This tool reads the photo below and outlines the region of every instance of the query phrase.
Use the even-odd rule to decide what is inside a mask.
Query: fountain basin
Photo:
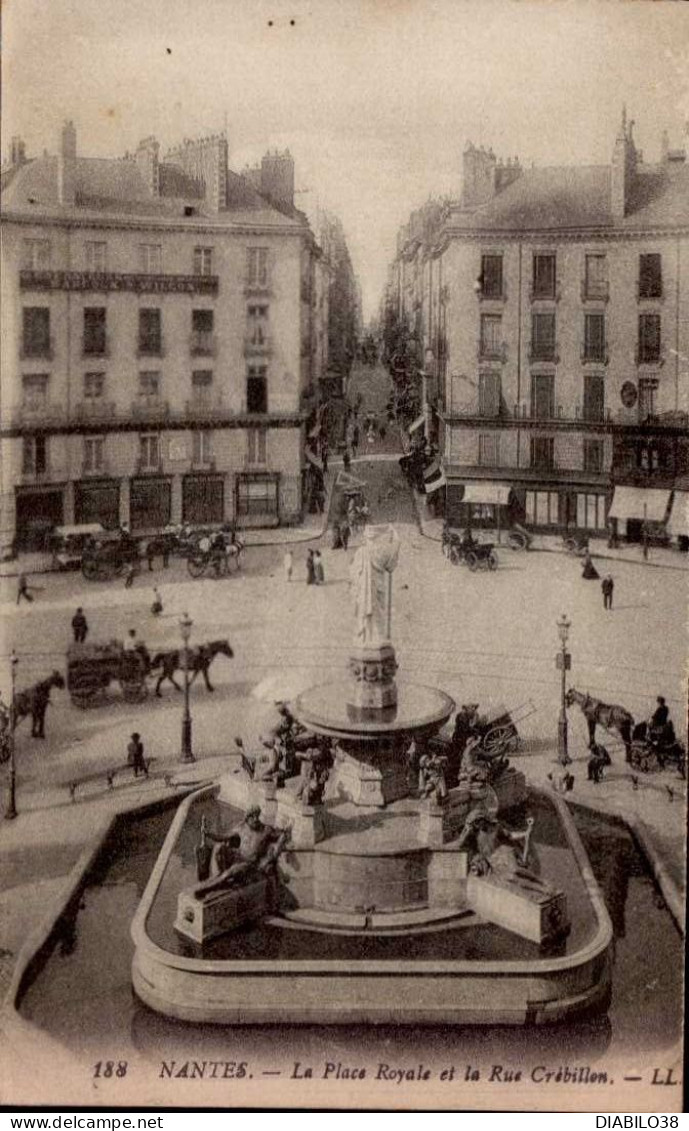
[[[527,1024],[558,1020],[608,1007],[613,929],[566,805],[558,799],[532,789],[528,801],[540,809],[539,824],[547,824],[547,843],[537,845],[547,857],[547,872],[566,892],[575,928],[556,953],[542,954],[537,946],[500,929],[490,929],[491,946],[485,946],[485,922],[459,901],[444,908],[411,899],[402,910],[342,906],[300,907],[298,898],[260,926],[246,926],[201,948],[171,930],[178,891],[194,881],[193,843],[203,806],[217,806],[218,787],[209,787],[182,802],[133,920],[131,932],[135,947],[132,974],[135,993],[152,1009],[181,1020],[223,1024],[392,1022],[403,1023]],[[289,853],[287,893],[295,882],[310,883],[305,866],[314,853]],[[337,937],[347,938],[347,958],[329,956],[338,953]],[[326,930],[333,945],[324,951],[315,938]],[[460,882],[455,851],[451,882]],[[330,851],[321,855],[335,861],[339,853]],[[399,859],[393,848],[386,859]],[[375,859],[386,858],[376,847]]]

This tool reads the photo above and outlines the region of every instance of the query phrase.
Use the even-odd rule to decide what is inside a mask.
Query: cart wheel
[[[489,754],[494,755],[506,749],[506,737],[505,728],[500,727],[488,731],[484,736],[482,744],[483,750]]]
[[[488,566],[490,570],[496,570],[498,566],[498,561],[497,557],[494,552],[491,552],[488,558]]]
[[[564,542],[565,548],[568,552],[573,553],[578,553],[579,549],[579,544],[575,539],[571,538],[567,538]]]
[[[187,566],[188,572],[192,578],[199,578],[205,574],[206,566],[205,559],[201,556],[190,556],[187,560]]]
[[[478,567],[478,560],[476,556],[473,552],[469,552],[466,557],[466,563],[470,571],[475,572]]]

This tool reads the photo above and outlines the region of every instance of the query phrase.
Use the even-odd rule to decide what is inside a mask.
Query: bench
[[[132,764],[127,763],[106,769],[102,769],[81,777],[73,779],[67,783],[71,801],[74,802],[77,788],[88,783],[98,781],[105,779],[108,789],[112,789],[114,785],[114,780],[117,775],[129,772],[133,774],[134,768]],[[152,757],[148,759],[144,759],[145,771],[144,778],[148,777],[148,771],[150,766],[156,759]]]

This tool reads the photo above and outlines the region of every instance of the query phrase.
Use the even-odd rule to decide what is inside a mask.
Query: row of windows
[[[266,365],[249,364],[246,371],[247,412],[268,413],[268,374]],[[50,374],[25,374],[22,379],[23,406],[25,410],[39,412],[48,406]],[[191,375],[191,407],[201,409],[214,407],[214,375],[212,370],[194,370]],[[159,370],[147,370],[139,373],[138,395],[144,405],[159,403],[164,393],[163,376]],[[99,402],[105,400],[107,391],[106,374],[101,372],[90,372],[83,375],[83,399],[96,411]]]
[[[557,361],[556,317],[555,312],[533,312],[531,319],[531,340],[529,356],[532,361],[548,361],[553,362]],[[638,315],[637,358],[640,363],[656,363],[662,357],[661,318],[660,314],[644,312]],[[584,331],[581,354],[585,362],[607,362],[607,350],[605,313],[593,312],[584,315]],[[481,314],[479,352],[481,357],[487,359],[503,357],[504,345],[502,338],[502,315],[492,314]]]
[[[49,473],[49,438],[41,435],[24,437],[22,453],[22,469],[24,475],[41,476]],[[103,434],[83,437],[81,474],[106,474],[108,470],[106,458],[106,438]],[[140,433],[137,466],[138,471],[159,471],[162,467],[164,441],[160,433]],[[213,433],[209,430],[196,430],[191,433],[192,439],[191,460],[194,465],[207,465],[213,462]],[[247,434],[247,465],[266,465],[266,429],[248,429]]]
[[[554,437],[531,437],[530,442],[530,468],[538,470],[555,470]],[[479,435],[478,464],[483,467],[500,467],[500,433],[486,433]],[[583,449],[583,471],[593,473],[602,473],[604,469],[604,441],[596,439],[585,439]]]
[[[554,420],[563,414],[556,401],[555,374],[531,374],[529,418],[539,420]],[[505,414],[506,407],[503,398],[501,373],[491,371],[479,373],[478,392],[478,411],[480,416],[495,417]],[[589,422],[602,422],[605,418],[605,379],[601,373],[584,374],[582,391],[581,418]],[[657,378],[641,378],[638,384],[639,419],[643,421],[655,415],[657,394],[659,383]]]
[[[24,357],[50,357],[52,353],[50,307],[24,307],[22,314],[22,353]],[[107,309],[103,307],[88,307],[83,310],[82,353],[87,356],[104,356],[108,352],[107,329]],[[139,308],[138,313],[138,353],[145,355],[161,355],[163,348],[162,311],[158,308]],[[190,347],[191,353],[213,353],[214,310],[210,309],[196,309],[191,312],[191,334]],[[247,308],[247,323],[246,344],[254,348],[266,347],[269,341],[269,308],[267,304],[249,304]]]
[[[557,295],[557,257],[555,252],[533,253],[531,295],[533,299],[555,299]],[[609,292],[607,255],[599,253],[592,253],[585,256],[584,275],[582,282],[583,296],[588,299],[607,299]],[[642,253],[639,257],[639,264],[637,293],[640,299],[657,299],[663,296],[662,258],[659,253]],[[503,254],[490,253],[482,255],[480,276],[477,281],[479,294],[485,298],[501,299],[506,297],[503,273]]]
[[[46,239],[24,239],[22,251],[22,268],[30,270],[47,270],[51,269],[52,251],[51,241]],[[247,247],[246,252],[246,285],[259,287],[268,285],[269,275],[269,249],[264,247]],[[163,244],[137,244],[136,255],[136,271],[146,274],[161,274],[163,270]],[[108,271],[108,246],[106,241],[86,241],[83,246],[83,260],[84,270],[102,275]],[[213,274],[214,247],[198,246],[193,249],[192,270],[195,275],[209,276]]]

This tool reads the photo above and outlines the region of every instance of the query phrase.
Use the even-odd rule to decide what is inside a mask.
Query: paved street
[[[555,743],[560,681],[553,662],[558,645],[556,621],[564,611],[571,619],[572,684],[604,700],[624,704],[638,719],[652,712],[657,694],[665,694],[678,730],[682,731],[686,574],[620,562],[610,563],[616,582],[614,612],[603,612],[599,583],[582,581],[580,560],[556,553],[516,554],[499,547],[499,570],[473,573],[444,560],[438,543],[421,535],[412,496],[401,477],[388,438],[369,447],[353,465],[353,472],[365,481],[373,521],[394,521],[402,539],[400,562],[394,576],[393,634],[402,678],[440,686],[460,702],[476,701],[488,712],[527,704],[519,764],[538,784],[555,770]],[[351,542],[348,552],[332,550],[327,532],[319,541],[327,580],[323,587],[305,586],[306,544],[295,544],[295,579],[288,584],[281,571],[284,545],[248,547],[241,572],[227,579],[191,581],[182,563],[138,579],[134,587],[87,583],[79,576],[45,575],[33,606],[2,605],[5,693],[8,681],[6,655],[13,646],[19,655],[18,686],[22,687],[55,669],[64,670],[72,611],[81,603],[91,626],[90,640],[120,638],[133,626],[151,651],[180,645],[178,618],[187,610],[194,622],[192,641],[229,638],[236,657],[218,657],[212,668],[213,695],[198,680],[191,692],[195,754],[200,761],[220,757],[233,750],[233,737],[240,734],[249,746],[256,742],[273,708],[252,698],[251,689],[266,676],[285,672],[309,685],[343,676],[353,627],[347,576],[359,540]],[[162,772],[178,766],[182,696],[166,684],[159,700],[151,693],[142,705],[125,704],[117,687],[110,690],[108,704],[84,710],[71,706],[67,692],[53,692],[45,743],[31,738],[27,721],[17,731],[18,820],[2,830],[6,896],[0,908],[7,911],[0,946],[13,953],[55,885],[74,862],[96,815],[110,804],[164,793]],[[676,884],[682,885],[683,784],[674,772],[644,776],[636,790],[617,742],[605,736],[615,763],[599,787],[586,782],[586,728],[576,708],[569,713],[575,784],[572,799],[646,822]],[[84,786],[71,806],[66,783],[125,761],[127,740],[132,730],[141,732],[147,755],[156,758],[150,782],[120,784],[109,794],[103,780]],[[385,387],[371,391],[371,371],[357,371],[352,389],[366,388],[367,409],[376,407]],[[150,582],[160,585],[165,615],[152,617]]]

